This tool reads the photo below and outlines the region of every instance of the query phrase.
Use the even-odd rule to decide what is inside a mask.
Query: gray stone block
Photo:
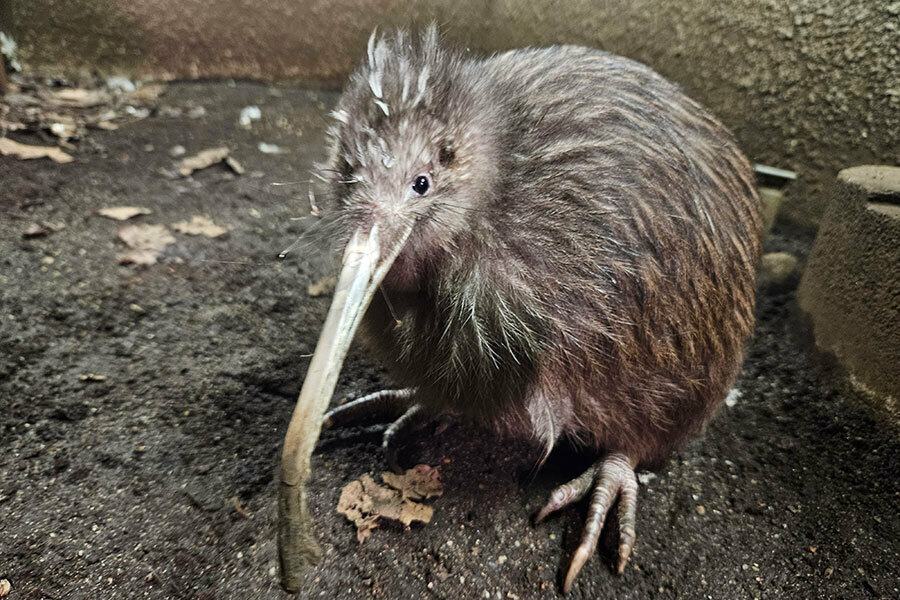
[[[798,290],[799,304],[812,318],[817,346],[834,353],[847,370],[855,386],[883,405],[896,423],[900,423],[900,279],[900,167],[880,166],[860,166],[841,171]]]

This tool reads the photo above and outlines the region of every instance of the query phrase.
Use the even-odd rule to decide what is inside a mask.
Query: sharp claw
[[[563,586],[563,593],[568,595],[574,581],[584,565],[593,553],[593,547],[582,543],[578,548],[573,556],[568,569]]]
[[[620,533],[620,543],[618,553],[619,557],[617,567],[617,574],[622,575],[629,559],[631,554],[635,538],[635,532],[633,528],[628,527],[624,527]]]
[[[400,465],[398,459],[398,453],[396,449],[387,445],[383,445],[383,452],[388,468],[396,474],[403,474],[403,470]]]
[[[533,520],[533,525],[538,525],[543,522],[546,517],[553,512],[550,506],[544,506],[535,516]]]
[[[621,576],[630,557],[635,539],[635,525],[637,494],[637,483],[633,472],[634,465],[627,457],[619,453],[613,453],[598,462],[578,478],[555,489],[546,505],[534,516],[534,523],[539,524],[551,513],[581,499],[589,490],[593,490],[588,516],[580,544],[572,558],[563,585],[563,593],[568,594],[576,577],[593,554],[609,511],[618,496],[619,500],[619,529],[620,541],[618,551],[617,571]]]

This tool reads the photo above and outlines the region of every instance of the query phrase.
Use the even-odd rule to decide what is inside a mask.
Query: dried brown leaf
[[[120,263],[129,263],[141,265],[151,265],[156,263],[159,256],[167,246],[176,241],[167,228],[162,225],[134,224],[125,226],[119,229],[118,237],[132,250],[116,255]]]
[[[0,119],[0,131],[17,131],[21,130],[26,129],[26,125],[20,122],[16,121],[9,121]]]
[[[82,88],[64,88],[64,89],[53,91],[48,103],[58,106],[78,108],[84,108],[96,106],[105,103],[109,101],[109,95],[102,90],[90,90]]]
[[[40,222],[31,223],[23,232],[23,237],[27,238],[42,237],[62,230],[66,227],[65,223],[59,222],[40,221]]]
[[[75,137],[78,130],[78,125],[73,122],[65,121],[67,122],[55,122],[50,125],[49,129],[53,134],[62,139],[65,140]]]
[[[135,102],[151,102],[156,100],[160,96],[164,94],[166,90],[166,85],[162,84],[146,84],[139,87],[128,95],[128,100]]]
[[[363,475],[360,480],[351,482],[343,488],[336,511],[345,516],[357,526],[357,538],[360,543],[364,542],[375,528],[386,521],[401,523],[407,530],[413,522],[429,523],[433,515],[433,508],[404,497],[400,491],[379,485],[368,475]],[[411,469],[405,475],[397,477],[418,481],[422,479],[422,469],[418,475],[412,473],[417,469]]]
[[[83,121],[67,114],[53,113],[49,112],[41,115],[41,123],[45,127],[54,135],[64,141],[74,138],[78,138],[82,136],[84,130]]]
[[[390,472],[383,472],[382,478],[386,484],[401,492],[402,498],[413,500],[426,500],[441,496],[443,492],[439,469],[425,464],[420,464],[400,475]]]
[[[231,227],[224,227],[217,225],[207,217],[199,216],[195,216],[189,221],[183,221],[176,223],[171,227],[177,231],[190,235],[201,235],[212,238],[218,237],[229,232]]]
[[[99,375],[92,373],[84,374],[79,376],[79,380],[86,382],[102,382],[106,381],[108,377],[105,375]]]
[[[151,210],[143,207],[131,206],[114,206],[112,207],[105,207],[98,210],[98,214],[105,217],[120,221],[124,221],[139,215],[147,215],[152,214]]]
[[[184,159],[180,162],[178,171],[181,176],[190,176],[194,171],[206,168],[222,161],[229,155],[230,150],[226,147],[219,147],[205,150]]]
[[[28,145],[17,142],[8,138],[0,138],[0,155],[14,156],[21,159],[25,160],[41,158],[49,158],[55,162],[60,163],[65,163],[72,162],[74,158],[57,147],[35,146]]]
[[[314,283],[309,284],[307,288],[308,296],[313,297],[317,297],[322,295],[329,294],[335,289],[337,281],[337,277],[333,275],[329,275]]]
[[[98,122],[91,124],[91,126],[100,129],[109,131],[118,130],[118,125],[110,121],[98,121]]]
[[[228,156],[224,159],[227,166],[228,165],[237,175],[241,175],[245,173],[244,167],[232,156]]]

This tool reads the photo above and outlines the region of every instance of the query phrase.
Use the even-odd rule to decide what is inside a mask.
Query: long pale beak
[[[298,591],[302,583],[302,573],[305,567],[316,563],[321,553],[313,535],[305,503],[305,485],[310,475],[310,458],[320,433],[322,419],[332,395],[347,352],[357,329],[373,296],[405,244],[413,228],[409,225],[387,239],[375,224],[369,231],[356,230],[343,255],[342,268],[331,305],[322,330],[285,437],[282,459],[282,482],[279,499],[279,547],[283,586],[290,591]]]

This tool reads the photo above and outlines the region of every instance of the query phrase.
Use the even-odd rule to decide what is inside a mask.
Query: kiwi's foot
[[[619,543],[617,572],[622,574],[632,550],[635,539],[635,528],[638,486],[632,461],[622,453],[613,453],[598,461],[579,477],[555,489],[546,505],[538,513],[534,521],[540,524],[549,514],[580,500],[591,491],[590,506],[581,541],[573,556],[563,584],[563,592],[567,594],[581,569],[594,552],[607,515],[615,501],[619,497]]]
[[[429,418],[418,403],[414,402],[414,388],[396,390],[385,390],[368,395],[340,406],[327,413],[323,420],[323,428],[339,427],[362,423],[392,421],[383,434],[382,449],[387,463],[391,471],[402,473],[398,460],[398,447],[402,442],[404,435],[427,422]]]

